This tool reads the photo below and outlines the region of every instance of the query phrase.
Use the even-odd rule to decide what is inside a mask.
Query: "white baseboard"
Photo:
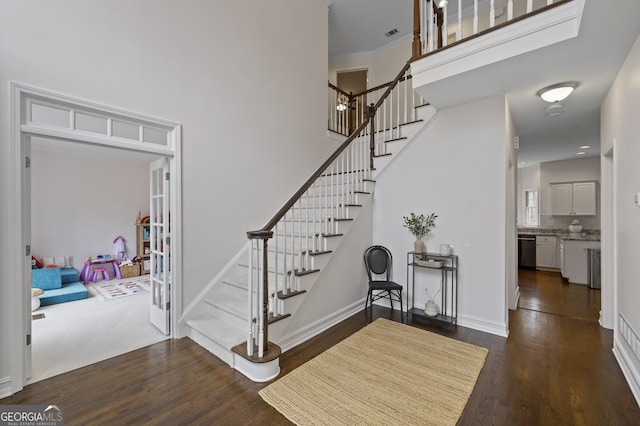
[[[290,334],[282,337],[275,342],[277,344],[281,347],[283,353],[292,348],[314,337],[331,327],[348,318],[358,312],[363,310],[364,303],[364,299],[362,299],[309,325]]]
[[[618,339],[614,339],[613,353],[624,375],[637,403],[640,404],[640,374],[634,365],[633,360],[634,356],[629,351],[626,345],[618,343]]]
[[[0,399],[13,395],[11,385],[12,382],[11,377],[5,377],[0,379]]]
[[[488,333],[500,336],[501,337],[508,337],[508,328],[506,323],[500,323],[476,317],[465,315],[459,315],[457,325]]]

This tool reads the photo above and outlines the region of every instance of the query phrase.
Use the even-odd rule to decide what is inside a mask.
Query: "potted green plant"
[[[404,224],[403,226],[408,229],[416,239],[414,243],[414,251],[417,253],[426,253],[425,242],[421,239],[429,234],[430,230],[435,227],[435,219],[438,217],[434,212],[426,216],[423,214],[417,215],[412,211],[409,216],[403,216]]]

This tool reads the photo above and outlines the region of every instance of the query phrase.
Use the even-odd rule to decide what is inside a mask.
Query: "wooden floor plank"
[[[638,425],[640,411],[611,352],[613,333],[598,326],[599,294],[584,286],[567,285],[557,274],[520,271],[521,310],[510,312],[510,335],[507,339],[461,327],[450,331],[422,323],[415,326],[490,349],[487,360],[459,423],[463,425],[552,425],[575,424]],[[290,423],[256,394],[266,385],[253,383],[190,340],[182,339],[163,342],[27,386],[23,391],[0,401],[4,404],[64,404],[66,425],[188,425],[285,425]],[[281,358],[282,374],[285,374],[367,325],[367,316],[361,312],[305,343],[285,353]],[[399,314],[375,306],[372,316],[399,319]]]

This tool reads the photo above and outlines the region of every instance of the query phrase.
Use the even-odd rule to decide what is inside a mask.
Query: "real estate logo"
[[[63,426],[64,422],[63,405],[48,405],[0,405],[0,426]]]

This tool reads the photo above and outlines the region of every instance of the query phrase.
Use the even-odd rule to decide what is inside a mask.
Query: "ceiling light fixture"
[[[337,101],[337,105],[336,107],[337,111],[342,112],[346,110],[347,109],[348,97],[342,94],[341,93],[338,97]]]
[[[585,155],[586,153],[582,151],[578,152],[577,152],[576,156],[577,155],[581,156],[579,155]]]
[[[544,101],[552,103],[561,101],[567,98],[579,84],[576,82],[565,82],[563,83],[555,84],[544,88],[539,90],[536,95],[541,97]]]
[[[591,145],[583,145],[578,148],[581,150],[592,148],[591,147]]]

